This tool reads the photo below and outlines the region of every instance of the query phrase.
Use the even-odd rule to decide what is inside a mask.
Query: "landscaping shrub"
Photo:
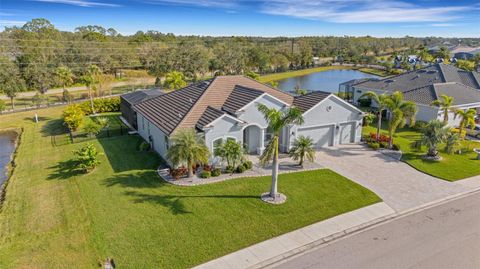
[[[368,143],[368,146],[375,150],[377,150],[381,147],[380,146],[378,142],[372,142]]]
[[[239,165],[235,170],[236,173],[242,173],[246,171],[246,169],[243,165]]]
[[[212,166],[210,165],[204,165],[203,168],[204,171],[212,171]]]
[[[379,142],[380,149],[381,148],[388,148],[388,142]]]
[[[396,151],[400,151],[401,148],[399,144],[393,144],[392,147],[392,149]]]
[[[211,175],[212,177],[216,177],[221,175],[221,170],[220,168],[216,168],[211,171]]]
[[[386,142],[388,143],[390,139],[390,137],[389,136],[384,134],[380,134],[379,139],[378,137],[378,141],[377,141],[376,137],[376,133],[372,132],[372,134],[371,132],[367,141],[366,139],[367,143],[369,141],[375,141],[380,142],[378,143],[382,142]]]
[[[181,177],[185,175],[187,173],[187,169],[184,167],[180,167],[176,169],[171,169],[170,172],[171,176],[176,180],[177,180]]]
[[[65,124],[71,131],[75,131],[79,128],[82,123],[84,119],[84,113],[80,106],[78,105],[69,105],[63,112],[63,113],[62,117]]]
[[[227,173],[233,173],[234,169],[234,167],[232,166],[226,166],[225,171]]]
[[[199,175],[200,178],[210,178],[211,176],[211,172],[209,171],[204,171],[206,170],[202,171]]]
[[[101,125],[90,119],[89,119],[84,123],[83,130],[83,131],[87,133],[90,137],[92,137],[96,135],[101,131],[102,127]]]
[[[4,101],[0,99],[0,113],[4,111],[6,107],[6,105]]]
[[[117,112],[120,110],[120,98],[118,97],[114,97],[112,98],[102,98],[94,99],[94,108],[96,113]],[[81,102],[80,106],[83,111],[86,115],[88,115],[92,114],[91,106],[90,101],[86,101],[82,103]]]
[[[150,145],[150,144],[145,141],[142,141],[139,146],[138,149],[140,151],[149,151],[151,146]]]
[[[81,169],[83,173],[87,173],[93,170],[96,166],[100,164],[100,162],[97,157],[99,153],[98,153],[96,148],[91,144],[89,144],[76,151],[73,153],[77,156],[76,160],[77,164],[77,168]]]
[[[252,169],[253,166],[253,162],[251,161],[245,161],[243,164],[243,165],[246,169],[247,170]]]
[[[427,124],[427,122],[423,121],[416,121],[416,122],[413,128],[418,131],[422,131],[425,127]]]

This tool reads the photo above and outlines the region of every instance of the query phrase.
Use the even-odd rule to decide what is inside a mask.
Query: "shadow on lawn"
[[[104,185],[108,187],[117,186],[127,187],[134,188],[158,188],[166,185],[167,183],[159,178],[156,171],[150,170],[145,171],[141,171],[133,173],[118,174],[110,178],[104,179]]]
[[[135,170],[156,169],[162,163],[160,158],[156,153],[152,152],[139,151],[138,146],[142,139],[138,136],[123,135],[125,136],[120,136],[109,138],[97,139],[103,148],[104,153],[113,169],[117,173],[127,171]]]
[[[47,118],[45,119],[49,120],[42,126],[41,131],[44,136],[49,136],[66,134],[68,132],[67,131],[65,127],[63,124],[63,120],[61,119],[56,119],[50,120]]]
[[[146,194],[133,191],[128,191],[124,194],[134,197],[134,203],[152,203],[161,205],[168,208],[174,215],[183,214],[192,214],[193,212],[187,210],[185,205],[182,199],[200,199],[207,198],[230,199],[254,199],[259,200],[259,196],[247,195],[162,195]]]
[[[57,179],[64,180],[80,174],[82,172],[75,168],[77,164],[75,160],[66,160],[68,161],[62,161],[57,164],[57,165],[47,168],[50,169],[54,169],[55,171],[49,174],[48,178],[46,178],[50,180]]]

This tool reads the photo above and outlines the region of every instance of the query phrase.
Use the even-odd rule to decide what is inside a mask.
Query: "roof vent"
[[[180,113],[178,113],[178,117],[181,118],[182,118],[182,114]]]
[[[193,103],[193,100],[190,98],[189,97],[189,102],[192,103]]]
[[[393,79],[389,79],[385,81],[387,82],[385,83],[391,83],[396,81]]]

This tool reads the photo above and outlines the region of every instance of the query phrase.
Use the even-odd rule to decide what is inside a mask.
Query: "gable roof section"
[[[221,111],[210,106],[208,106],[205,111],[200,118],[197,123],[196,126],[198,129],[201,129],[215,120],[219,118],[225,114],[225,113]]]
[[[178,125],[185,117],[204,93],[209,85],[209,81],[205,81],[187,86],[187,87],[150,99],[134,106],[135,110],[139,112],[155,125],[163,132],[168,135],[172,133]]]
[[[163,94],[160,90],[156,89],[152,89],[150,90],[139,90],[121,95],[121,98],[125,99],[126,101],[132,105],[134,105],[149,99],[159,96]]]
[[[246,105],[253,101],[264,93],[264,92],[258,90],[247,88],[242,86],[236,85],[231,93],[226,100],[221,109],[231,114],[233,114]]]
[[[298,108],[304,113],[326,98],[331,95],[331,93],[319,91],[315,91],[308,94],[304,95],[297,96],[294,98],[293,105]]]
[[[205,92],[184,118],[172,132],[177,129],[194,127],[208,106],[221,110],[221,109],[228,98],[233,91],[236,85],[239,85],[248,88],[252,88],[269,94],[279,99],[288,104],[292,104],[293,100],[293,96],[289,94],[261,83],[253,79],[240,75],[235,76],[218,76],[213,79]]]
[[[435,84],[433,87],[437,96],[444,94],[453,97],[454,101],[453,105],[463,105],[475,103],[480,103],[480,91],[457,82],[452,82],[454,83],[449,83]]]
[[[421,87],[419,88],[404,92],[404,98],[405,100],[427,105],[431,105],[432,102],[438,98],[433,86],[428,85],[428,86]]]

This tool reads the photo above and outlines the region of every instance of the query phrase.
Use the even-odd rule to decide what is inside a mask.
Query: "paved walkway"
[[[198,269],[239,268],[258,268],[283,259],[286,252],[300,252],[324,243],[344,235],[351,229],[355,227],[359,228],[366,225],[370,222],[377,221],[382,218],[386,218],[394,213],[394,210],[384,203],[378,203],[360,209],[337,216],[326,220],[262,242],[251,246],[230,254],[200,265],[194,268]]]
[[[326,167],[354,181],[371,190],[381,197],[388,205],[398,211],[407,209],[422,205],[426,203],[469,190],[471,186],[455,182],[450,182],[430,176],[416,170],[404,162],[395,160],[385,155],[361,145],[343,145],[335,148],[323,149],[317,153],[317,162]]]

